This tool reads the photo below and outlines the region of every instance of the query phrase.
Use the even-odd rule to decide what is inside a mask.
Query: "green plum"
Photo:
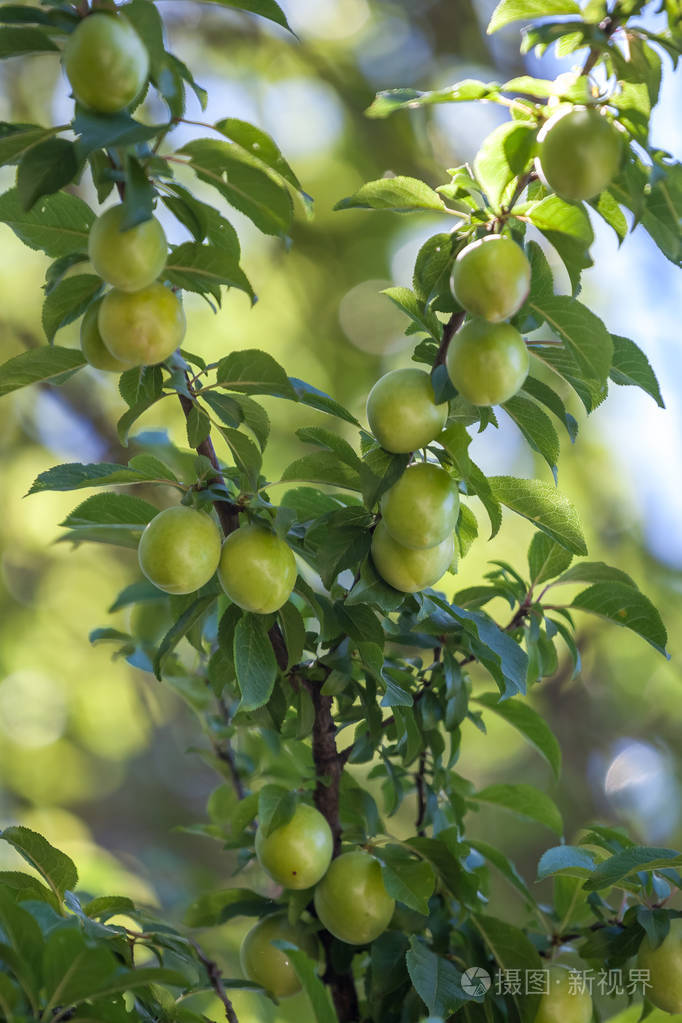
[[[422,462],[408,467],[399,479],[381,498],[381,517],[392,538],[403,546],[413,549],[424,549],[436,546],[444,541],[455,529],[459,512],[459,495],[457,484],[444,469],[435,464]]]
[[[528,375],[530,360],[528,350],[520,333],[507,323],[492,324],[480,318],[476,318],[467,323],[453,337],[446,356],[446,366],[453,385],[465,399],[477,406],[492,406],[506,402],[518,392]]]
[[[244,525],[227,537],[223,546],[218,573],[220,581],[226,593],[235,604],[247,611],[264,614],[275,612],[286,603],[296,582],[297,570],[293,553],[287,544],[274,533],[261,525]]]
[[[181,302],[173,292],[159,283],[154,283],[144,289],[133,293],[115,289],[106,294],[99,309],[98,320],[99,331],[106,346],[114,357],[131,365],[153,365],[164,361],[178,348],[184,338],[186,326],[185,317]]]
[[[63,55],[64,68],[77,101],[95,112],[109,114],[122,111],[140,95],[149,75],[149,54],[143,42],[132,25],[125,17],[106,12],[98,12],[85,17],[68,38]]]
[[[301,890],[313,887],[325,874],[332,858],[333,840],[330,828],[324,816],[315,808],[299,802],[292,818],[286,823],[265,836],[260,826],[256,833],[255,844],[256,854],[260,864],[273,880],[289,889]]]
[[[301,990],[301,985],[290,958],[287,952],[276,947],[272,942],[280,940],[294,944],[315,961],[318,956],[318,947],[316,937],[299,926],[293,926],[288,923],[286,914],[277,913],[263,918],[247,933],[241,945],[240,956],[242,970],[248,979],[264,988],[272,996],[279,999],[294,995]]]
[[[549,968],[549,990],[541,997],[534,1023],[590,1023],[593,1016],[593,1004],[591,995],[586,991],[580,990],[580,984],[572,990],[569,970],[559,966],[554,966]]]
[[[669,933],[658,948],[653,948],[647,936],[640,946],[638,958],[638,968],[649,971],[649,980],[651,987],[647,988],[646,996],[650,1002],[658,1008],[670,1014],[682,1014],[682,918],[672,918]]]
[[[615,126],[594,108],[577,108],[567,112],[559,111],[546,122],[538,136],[540,151],[537,164],[540,175],[549,188],[566,200],[577,201],[590,199],[606,188],[617,174],[619,169],[623,146],[621,134]]]
[[[80,333],[80,342],[83,355],[90,366],[103,371],[121,373],[132,367],[131,363],[123,362],[115,358],[103,342],[98,325],[99,311],[103,300],[101,297],[89,306],[82,319]]]
[[[452,274],[452,288],[455,297],[462,307],[470,313],[492,322],[499,322],[512,316],[519,310],[529,293],[531,274],[531,268],[523,249],[510,238],[498,235],[491,235],[468,245],[457,255]]]
[[[221,548],[220,532],[214,521],[206,514],[181,504],[162,511],[149,522],[142,533],[138,549],[138,557],[141,570],[152,583],[164,592],[177,595],[192,593],[207,583],[213,576],[218,566]]]
[[[374,941],[388,926],[391,921],[395,907],[395,900],[386,892],[379,860],[363,850],[354,850],[345,853],[333,860],[325,876],[315,889],[314,898],[315,910],[324,927],[337,939],[349,944],[362,945]]]
[[[123,291],[134,292],[146,288],[158,278],[165,265],[167,256],[167,241],[163,228],[157,219],[153,217],[123,231],[121,226],[125,213],[124,205],[120,204],[107,209],[96,219],[90,230],[88,244],[90,260],[96,272],[109,284]]]
[[[381,447],[392,453],[406,453],[424,447],[437,438],[445,424],[448,412],[448,402],[437,404],[429,374],[417,368],[406,368],[391,371],[379,379],[370,391],[367,402],[367,416],[370,428]]]
[[[417,550],[406,547],[394,540],[382,520],[377,525],[372,536],[371,553],[376,570],[387,583],[402,592],[413,593],[435,585],[451,565],[455,555],[454,537],[452,533],[436,546]]]

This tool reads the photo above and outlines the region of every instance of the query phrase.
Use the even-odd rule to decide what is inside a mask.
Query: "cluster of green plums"
[[[291,819],[266,835],[259,825],[255,840],[256,856],[261,866],[275,882],[290,890],[314,890],[312,898],[316,915],[324,928],[340,941],[353,945],[365,945],[375,940],[388,926],[394,914],[395,902],[385,889],[380,864],[374,856],[362,849],[347,851],[332,860],[333,838],[328,824],[321,812],[306,804],[299,802]],[[291,942],[315,960],[319,954],[315,934],[299,924],[290,924],[285,913],[276,913],[262,919],[246,934],[241,949],[241,963],[245,975],[279,999],[300,991],[300,983],[288,953],[272,944],[277,940]]]
[[[138,548],[138,559],[142,572],[160,590],[175,595],[192,593],[208,583],[216,572],[223,588],[230,599],[245,611],[266,614],[279,610],[288,599],[298,576],[295,559],[289,545],[263,525],[245,524],[229,534],[222,543],[218,525],[209,514],[183,505],[176,505],[160,512],[145,526]]]

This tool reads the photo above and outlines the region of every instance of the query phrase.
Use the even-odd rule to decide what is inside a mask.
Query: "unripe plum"
[[[593,108],[579,108],[564,112],[560,111],[547,121],[538,136],[540,151],[538,162],[538,170],[546,185],[564,199],[575,201],[590,199],[606,188],[618,173],[622,152],[622,135],[606,118]]]
[[[549,969],[549,990],[542,995],[534,1023],[590,1023],[593,1015],[593,1004],[591,996],[587,991],[573,990],[571,986],[569,970],[559,966],[554,966]]]
[[[370,428],[382,448],[392,453],[406,453],[425,446],[437,438],[445,424],[448,412],[448,402],[437,404],[429,374],[417,368],[391,370],[377,381],[370,392],[367,402],[367,416]]]
[[[98,325],[98,317],[101,304],[104,299],[100,298],[91,304],[86,311],[81,322],[80,337],[81,348],[84,356],[90,366],[102,371],[122,373],[133,365],[116,359],[105,345],[101,336]]]
[[[491,406],[506,402],[519,391],[528,374],[530,363],[529,353],[521,335],[514,327],[506,323],[492,324],[478,317],[465,324],[453,337],[446,356],[446,366],[453,385],[465,399],[477,406]]]
[[[455,554],[454,537],[450,534],[439,544],[430,548],[414,550],[395,541],[381,520],[374,530],[371,545],[371,554],[377,572],[388,584],[403,592],[413,593],[435,585],[451,565]]]
[[[382,519],[392,538],[405,547],[416,549],[431,548],[443,542],[455,529],[459,512],[459,493],[456,483],[444,469],[435,464],[422,462],[408,467],[399,479],[381,498]]]
[[[355,945],[366,944],[376,939],[389,926],[395,907],[395,901],[386,891],[383,880],[381,867],[377,859],[363,850],[355,850],[343,854],[333,860],[325,876],[315,889],[314,898],[315,910],[324,927],[338,940]]]
[[[240,954],[241,967],[247,978],[262,987],[274,997],[279,999],[292,996],[301,990],[301,984],[287,951],[278,948],[271,943],[278,940],[290,942],[306,953],[312,959],[317,959],[318,953],[317,941],[314,936],[299,926],[289,925],[286,915],[277,913],[262,919],[247,933],[242,943]]]
[[[102,340],[114,357],[131,365],[152,365],[162,362],[170,356],[181,343],[185,334],[186,323],[182,304],[174,293],[159,283],[154,283],[144,289],[133,293],[115,289],[106,294],[99,309],[98,325]]]
[[[235,604],[247,611],[264,614],[276,611],[286,603],[296,582],[297,570],[293,553],[287,544],[274,533],[260,525],[244,525],[227,537],[223,546],[218,573],[219,578],[225,592]]]
[[[492,322],[499,322],[512,316],[519,310],[529,293],[531,274],[530,265],[522,248],[509,237],[497,235],[491,235],[466,246],[457,256],[452,273],[452,288],[455,297],[462,307],[470,313]]]
[[[96,220],[90,230],[88,243],[90,260],[96,272],[109,284],[123,291],[134,292],[147,287],[158,278],[165,265],[167,256],[167,243],[165,233],[159,221],[152,217],[126,230],[120,229],[125,213],[123,205],[119,204],[104,211]]]
[[[638,958],[638,968],[649,971],[649,979],[651,986],[646,992],[647,999],[658,1008],[672,1014],[682,1014],[682,918],[672,918],[669,933],[659,947],[654,949],[646,936],[640,947]]]
[[[260,864],[273,880],[289,889],[302,890],[314,886],[325,874],[332,858],[333,842],[331,830],[324,816],[315,808],[299,802],[292,818],[286,823],[265,836],[260,826],[256,832],[255,843],[256,854]]]
[[[138,557],[141,570],[148,579],[162,591],[172,594],[186,594],[194,592],[209,581],[215,573],[219,562],[221,546],[219,529],[213,520],[206,514],[189,507],[178,505],[162,511],[149,522],[142,534],[138,549]]]
[[[120,112],[130,105],[142,91],[149,74],[149,54],[139,35],[127,19],[108,12],[98,12],[83,18],[68,39],[63,54],[64,68],[77,101],[96,112],[108,114]]]

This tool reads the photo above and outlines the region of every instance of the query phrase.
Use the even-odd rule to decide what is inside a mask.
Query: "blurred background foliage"
[[[445,170],[469,159],[505,113],[492,105],[457,103],[370,122],[362,114],[378,89],[402,86],[433,89],[465,77],[504,80],[528,70],[549,78],[568,68],[554,56],[520,58],[517,27],[488,39],[483,32],[492,4],[462,0],[283,0],[298,41],[270,24],[212,5],[166,0],[159,4],[174,48],[209,92],[209,107],[187,115],[209,123],[223,116],[244,117],[273,134],[315,201],[315,220],[298,219],[290,251],[234,217],[245,249],[244,264],[260,299],[253,310],[242,293],[231,292],[217,316],[198,296],[187,295],[188,346],[211,362],[235,348],[262,346],[296,375],[331,393],[363,418],[366,392],[379,374],[410,359],[402,314],[377,292],[391,282],[407,284],[420,242],[444,227],[439,217],[331,212],[334,203],[366,181],[394,171],[443,183]],[[62,388],[19,391],[3,400],[0,444],[0,824],[20,822],[42,832],[77,860],[84,889],[94,894],[120,892],[179,917],[197,893],[229,885],[237,864],[215,844],[181,830],[201,820],[217,776],[195,751],[203,743],[194,717],[170,689],[87,641],[88,630],[107,622],[107,606],[138,571],[133,553],[94,545],[74,551],[57,542],[60,522],[76,503],[72,495],[52,494],[22,499],[36,474],[58,461],[118,458],[165,442],[186,443],[181,412],[167,401],[146,413],[126,455],[119,447],[113,426],[124,405],[109,377],[89,369]],[[682,619],[682,386],[677,273],[638,229],[619,250],[607,228],[595,220],[595,268],[586,275],[585,300],[618,332],[629,334],[645,349],[659,377],[668,409],[662,412],[640,391],[621,389],[587,421],[571,403],[582,427],[575,447],[564,441],[558,483],[579,507],[593,557],[629,571],[661,610],[671,637],[672,661],[666,662],[630,633],[591,621],[580,628],[583,668],[575,680],[568,660],[533,696],[561,740],[566,768],[555,796],[565,814],[568,841],[589,820],[626,824],[640,842],[679,846],[682,703],[679,698]],[[0,226],[0,362],[41,341],[39,291],[46,261]],[[67,120],[71,100],[57,60],[41,57],[2,62],[0,118],[48,124]],[[488,714],[488,736],[466,724],[460,771],[479,786],[511,778],[552,787],[550,774],[507,725]],[[473,442],[474,456],[487,472],[548,476],[508,419]],[[506,850],[529,880],[551,834],[490,809],[472,821],[472,838],[504,834]],[[505,558],[522,571],[531,526],[511,517],[490,545],[480,538],[448,586],[454,591],[481,579],[490,558]],[[271,477],[301,449],[292,431],[317,413],[272,401],[273,433],[264,468]],[[654,123],[653,142],[680,155],[682,80],[668,73]],[[300,996],[279,1009],[256,996],[235,994],[240,1020],[301,1020]],[[205,939],[230,976],[238,976],[237,947],[248,922],[240,920]],[[497,914],[513,919],[517,907],[508,889],[493,889]],[[267,890],[267,879],[251,864],[233,881]],[[390,825],[396,835],[412,827],[410,799]],[[77,326],[64,329],[60,344],[77,345]],[[95,205],[91,182],[85,178],[80,193]],[[13,170],[0,170],[0,186],[10,187]],[[151,100],[142,115],[152,121],[158,114]],[[170,241],[184,240],[169,217]],[[180,124],[175,143],[196,130]],[[15,866],[4,850],[2,867]]]

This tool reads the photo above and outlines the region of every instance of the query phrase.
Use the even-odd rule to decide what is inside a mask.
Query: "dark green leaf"
[[[545,759],[553,770],[555,777],[559,778],[561,771],[561,750],[558,742],[551,729],[543,717],[526,702],[515,699],[501,701],[496,693],[483,693],[474,698],[476,702],[496,713],[521,733],[524,737]]]
[[[390,210],[404,213],[422,210],[432,210],[441,211],[445,209],[445,204],[438,194],[423,182],[415,178],[396,176],[365,183],[356,193],[338,202],[334,210],[357,209]]]
[[[124,485],[161,479],[169,480],[174,478],[163,464],[149,456],[140,456],[135,460],[131,460],[130,466],[123,466],[116,463],[94,463],[90,464],[74,463],[58,465],[39,474],[28,493],[30,494],[47,491],[67,491],[99,486]],[[137,462],[138,469],[133,465],[133,461]]]
[[[264,838],[268,837],[277,829],[289,823],[295,812],[297,804],[296,793],[286,788],[276,785],[266,785],[259,791],[258,808],[258,826]]]
[[[221,298],[220,287],[235,287],[247,293],[254,303],[255,295],[249,281],[231,252],[224,247],[193,242],[186,242],[171,250],[163,276],[176,287],[202,294],[210,293],[220,305]]]
[[[290,30],[285,14],[279,6],[274,0],[204,0],[204,2],[212,2],[224,6],[259,15],[272,21],[281,26]]]
[[[426,860],[416,859],[406,851],[404,847],[397,845],[387,845],[376,849],[375,853],[382,865],[382,873],[384,884],[389,895],[420,914],[428,915],[429,911],[428,901],[435,889],[435,876],[432,867]]]
[[[580,555],[588,553],[577,513],[571,502],[552,487],[537,480],[508,477],[490,477],[489,482],[493,493],[500,502],[518,514],[530,520],[534,525],[572,553]]]
[[[255,349],[245,349],[238,351],[234,351],[220,360],[217,370],[217,382],[226,389],[251,394],[268,394],[297,400],[296,392],[284,370],[268,353]]]
[[[185,922],[190,928],[216,926],[226,922],[236,916],[264,916],[273,906],[272,900],[249,889],[235,887],[208,893],[198,898],[187,910]]]
[[[214,603],[218,595],[216,590],[202,595],[190,604],[166,634],[163,639],[154,658],[153,667],[154,673],[159,680],[161,679],[162,665],[166,656],[173,651],[182,638],[187,635],[195,624]]]
[[[37,382],[47,382],[59,377],[63,374],[78,369],[86,364],[81,351],[53,346],[42,346],[22,353],[12,358],[0,367],[0,396]]]
[[[528,553],[528,562],[532,585],[535,586],[554,578],[566,570],[570,566],[572,559],[572,554],[544,533],[538,532],[534,536],[531,542]]]
[[[277,663],[263,617],[255,614],[244,614],[236,625],[234,639],[234,661],[239,685],[242,697],[239,709],[243,711],[252,711],[264,706],[270,698],[278,672]]]
[[[58,47],[52,39],[45,32],[33,27],[2,27],[0,31],[0,59],[20,55],[43,52],[58,52]]]
[[[12,845],[29,864],[36,869],[59,899],[63,899],[65,891],[76,887],[78,880],[77,870],[70,858],[55,848],[41,835],[25,827],[17,826],[4,829],[0,834],[0,838]]]
[[[541,454],[555,475],[560,450],[559,439],[550,419],[535,402],[517,393],[502,406],[515,423],[532,448]]]
[[[466,79],[451,87],[427,92],[406,88],[379,92],[371,105],[365,112],[368,117],[377,119],[386,117],[398,110],[419,108],[428,105],[455,102],[468,102],[496,95],[499,91],[499,85],[495,83],[486,84],[472,79]]]
[[[473,916],[472,921],[482,937],[501,971],[520,970],[522,977],[526,971],[542,971],[545,966],[532,942],[523,931],[501,920],[488,916]],[[509,996],[515,1005],[521,1023],[534,1023],[539,1002],[539,995],[521,995],[513,994]]]
[[[493,865],[525,899],[531,903],[535,901],[528,887],[512,862],[496,848],[485,842],[478,840],[474,841],[468,840],[471,847]]]
[[[31,147],[24,155],[18,167],[16,183],[18,196],[24,210],[30,210],[41,196],[55,193],[74,180],[78,171],[78,162],[73,142],[58,138],[48,138]]]
[[[486,31],[491,34],[511,23],[521,20],[529,22],[536,18],[543,18],[551,15],[580,14],[580,7],[572,0],[501,0],[494,10]]]
[[[630,339],[616,335],[612,335],[614,350],[610,377],[616,384],[623,385],[637,386],[650,395],[661,408],[665,407],[656,376],[644,352]]]
[[[80,159],[83,159],[95,150],[114,147],[123,148],[153,139],[158,135],[167,131],[168,125],[146,125],[134,119],[130,114],[123,112],[112,114],[100,114],[78,107],[73,123],[73,130],[79,136],[76,146]]]
[[[532,157],[537,133],[537,124],[520,121],[508,121],[499,126],[485,138],[474,160],[474,171],[493,209],[499,209],[506,187],[516,178],[524,173]]]
[[[293,946],[290,942],[280,941],[272,942],[278,947],[286,950],[287,957],[292,963],[303,988],[308,996],[313,1013],[315,1023],[337,1023],[337,1016],[333,1006],[329,989],[321,980],[318,975],[316,962],[305,952]]]
[[[412,936],[410,949],[406,956],[407,970],[415,989],[431,1014],[445,1018],[456,1012],[467,999],[461,985],[461,974],[450,961],[436,954],[420,939]]]
[[[405,312],[417,327],[435,339],[440,341],[443,326],[433,312],[424,305],[411,290],[403,287],[389,287],[382,292],[400,309]]]
[[[475,794],[474,799],[479,802],[490,803],[508,810],[511,812],[542,824],[560,836],[563,831],[563,821],[559,810],[551,798],[533,786],[521,783],[515,784],[499,784],[491,785]]]
[[[95,216],[88,205],[76,196],[62,192],[44,198],[30,211],[23,211],[16,188],[0,195],[0,222],[8,224],[21,241],[32,249],[40,249],[53,259],[70,253],[87,251],[89,230]]]
[[[570,606],[597,614],[635,632],[647,641],[657,650],[666,656],[667,633],[659,613],[652,603],[638,590],[619,582],[598,582],[576,596]]]
[[[105,525],[109,524],[146,525],[160,510],[148,502],[136,497],[114,493],[92,495],[75,508],[60,524],[67,529],[85,525]]]
[[[566,845],[562,845],[547,850],[542,856],[538,865],[538,881],[557,874],[565,874],[572,877],[583,878],[592,872],[595,868],[595,862],[591,854],[585,849]]]
[[[82,274],[65,278],[50,291],[43,304],[42,321],[47,338],[51,343],[58,330],[79,318],[103,288],[103,280],[92,274]]]
[[[682,855],[677,851],[665,848],[653,847],[632,846],[614,855],[597,866],[584,885],[585,890],[595,891],[610,887],[636,873],[666,868],[682,866]]]
[[[554,194],[529,207],[527,212],[532,222],[555,248],[565,265],[572,283],[574,293],[577,291],[582,270],[592,265],[589,249],[594,240],[594,235],[588,215],[582,205],[569,203]]]

